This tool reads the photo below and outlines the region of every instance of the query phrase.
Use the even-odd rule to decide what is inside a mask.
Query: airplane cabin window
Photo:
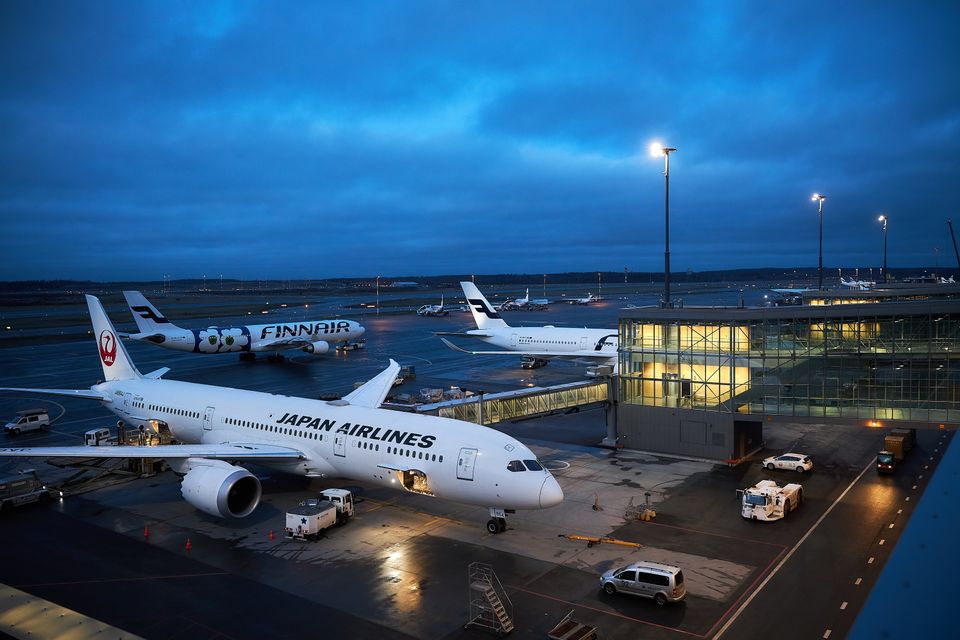
[[[543,470],[542,465],[536,460],[523,460],[524,463],[529,470],[534,471],[539,471]]]
[[[441,454],[439,457],[439,462],[443,463],[443,457]]]
[[[518,472],[525,471],[525,468],[522,462],[518,460],[513,460],[508,463],[507,468],[512,472]]]

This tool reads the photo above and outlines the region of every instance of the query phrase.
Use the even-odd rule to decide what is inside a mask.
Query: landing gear
[[[240,361],[252,361],[256,360],[256,353],[252,352],[240,352],[239,357]]]
[[[493,518],[487,521],[486,527],[488,532],[492,534],[497,534],[502,532],[506,530],[506,518]]]
[[[487,531],[491,534],[497,534],[506,530],[506,514],[504,509],[491,507],[489,510],[491,517],[486,524]]]

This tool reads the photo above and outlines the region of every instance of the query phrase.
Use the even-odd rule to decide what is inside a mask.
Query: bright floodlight
[[[878,221],[882,222],[886,220],[886,216],[885,215],[881,215],[878,217]]]
[[[650,143],[649,150],[651,157],[656,157],[660,156],[664,154],[664,149],[663,145],[657,142]]]

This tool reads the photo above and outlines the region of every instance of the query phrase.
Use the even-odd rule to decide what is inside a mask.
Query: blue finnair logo
[[[499,314],[489,307],[483,299],[469,299],[468,301],[476,311],[485,315],[491,319],[500,319]]]

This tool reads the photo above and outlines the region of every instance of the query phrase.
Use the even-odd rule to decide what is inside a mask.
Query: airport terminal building
[[[622,310],[619,325],[620,343],[619,380],[616,391],[616,432],[619,445],[632,449],[735,462],[763,445],[763,425],[779,420],[862,424],[868,426],[906,426],[954,428],[960,424],[960,299],[875,301],[867,303],[744,308],[669,308],[651,307]]]

